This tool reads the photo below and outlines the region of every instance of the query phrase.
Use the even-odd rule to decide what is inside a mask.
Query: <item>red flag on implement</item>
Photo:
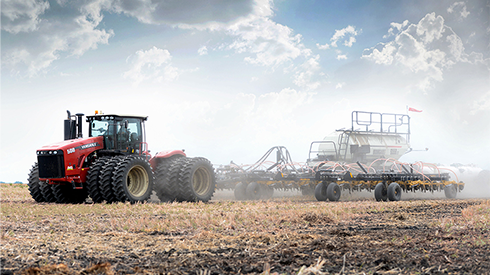
[[[411,107],[410,106],[408,111],[417,112],[422,112],[422,110],[418,110],[414,108]]]

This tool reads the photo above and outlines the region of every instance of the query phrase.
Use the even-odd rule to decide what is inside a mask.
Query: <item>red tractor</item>
[[[86,120],[89,124],[89,137],[83,139],[82,128],[82,119],[85,114],[77,114],[73,117],[68,110],[68,119],[64,120],[65,141],[45,146],[37,151],[38,162],[34,164],[30,172],[28,182],[30,194],[38,202],[83,203],[89,195],[94,203],[107,202],[140,202],[148,200],[154,190],[161,201],[209,201],[215,192],[216,182],[214,171],[211,163],[205,157],[190,158],[181,150],[166,151],[157,153],[153,158],[149,152],[146,140],[144,123],[148,117],[140,116],[105,114],[88,115]]]

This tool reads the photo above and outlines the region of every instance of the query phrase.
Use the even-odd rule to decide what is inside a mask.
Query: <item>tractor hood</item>
[[[81,154],[85,150],[92,149],[88,151],[100,150],[104,148],[103,140],[103,136],[95,137],[73,139],[67,140],[59,142],[44,146],[36,151],[38,155],[64,154],[69,155],[76,152],[80,151]]]

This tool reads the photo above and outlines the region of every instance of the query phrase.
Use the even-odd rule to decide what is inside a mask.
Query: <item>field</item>
[[[225,196],[217,197],[209,203],[84,204],[77,205],[39,204],[31,200],[26,184],[1,184],[1,274],[239,274],[404,274],[489,273],[490,266],[490,199],[423,199],[394,202],[376,202],[371,198],[359,198],[348,201],[342,199],[338,202],[318,202],[312,197],[291,196],[274,198],[267,201],[234,201]]]

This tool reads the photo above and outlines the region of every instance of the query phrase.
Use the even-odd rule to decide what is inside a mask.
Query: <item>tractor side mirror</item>
[[[129,123],[127,119],[126,121],[125,119],[124,124],[125,129],[128,129],[129,125]]]

